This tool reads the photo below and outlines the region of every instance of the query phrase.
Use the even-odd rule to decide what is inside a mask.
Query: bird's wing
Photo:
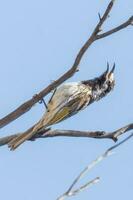
[[[42,119],[42,123],[45,124],[49,125],[48,126],[63,120],[65,117],[69,115],[70,111],[69,104],[74,101],[75,102],[79,93],[79,88],[77,82],[76,84],[70,83],[72,84],[66,84],[57,89],[52,96],[52,98],[50,98],[50,100],[47,106],[48,106],[48,110],[44,115]]]
[[[72,97],[62,106],[58,109],[56,111],[51,119],[48,123],[47,126],[50,126],[51,125],[59,122],[62,121],[67,118],[70,117],[75,114],[82,109],[86,104],[87,107],[88,99],[89,101],[88,95],[86,99],[84,98],[82,98],[84,97],[80,94],[77,95]],[[45,117],[47,117],[46,115]],[[52,110],[51,111],[52,113]]]
[[[47,124],[47,126],[57,123],[75,114],[79,111],[85,108],[88,104],[90,100],[90,96],[89,96],[91,92],[88,89],[88,88],[81,84],[77,83],[70,83],[62,86],[58,89],[56,91],[50,100],[50,101],[48,104],[48,111],[50,112],[46,112],[43,117],[43,124]]]

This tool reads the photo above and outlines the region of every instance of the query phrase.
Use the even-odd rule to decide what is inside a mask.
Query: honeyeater
[[[48,102],[46,111],[38,123],[34,124],[36,125],[31,129],[21,134],[10,141],[8,145],[11,150],[15,149],[24,142],[24,141],[29,139],[36,135],[40,130],[48,127],[72,116],[84,109],[89,105],[94,102],[99,100],[105,96],[113,89],[115,84],[114,75],[115,63],[110,71],[109,68],[109,64],[107,64],[107,69],[103,74],[96,78],[88,80],[78,82],[74,82],[66,83],[57,88],[52,96]]]

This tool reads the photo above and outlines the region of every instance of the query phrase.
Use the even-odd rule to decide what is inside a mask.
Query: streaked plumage
[[[34,136],[37,132],[43,128],[45,128],[61,121],[74,115],[80,111],[81,110],[85,109],[87,106],[95,101],[97,101],[106,95],[113,89],[114,85],[114,77],[113,73],[115,66],[115,64],[110,72],[109,71],[109,64],[106,71],[100,77],[90,80],[85,81],[68,83],[64,84],[58,88],[56,90],[54,94],[50,100],[47,105],[48,108],[43,116],[39,122],[35,125],[33,129],[29,131],[29,130],[25,132],[11,141],[8,146],[12,150],[16,149],[16,148],[26,140],[27,140]]]

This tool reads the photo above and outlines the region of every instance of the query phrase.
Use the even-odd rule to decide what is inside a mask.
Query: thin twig
[[[129,140],[132,136],[133,138],[133,133],[130,134],[130,135],[120,142],[118,144],[114,145],[108,149],[101,155],[98,157],[93,161],[82,171],[80,173],[76,178],[68,189],[64,194],[57,198],[57,200],[63,200],[68,197],[75,195],[86,189],[90,186],[95,184],[95,183],[99,182],[100,178],[98,177],[97,177],[94,179],[81,186],[77,189],[73,190],[73,189],[75,186],[83,177],[87,173],[91,170],[100,162],[109,156],[112,155],[113,152],[111,151],[113,150]]]
[[[118,31],[127,27],[128,26],[133,24],[133,17],[132,17],[126,22],[119,26],[107,32],[100,34],[99,33],[103,24],[106,20],[107,19],[112,8],[114,3],[114,0],[111,0],[106,10],[102,17],[100,15],[99,21],[91,35],[80,50],[76,57],[74,62],[71,68],[59,78],[57,80],[53,82],[36,95],[35,95],[29,100],[25,102],[17,108],[12,112],[6,116],[1,119],[0,120],[0,128],[2,128],[18,118],[19,117],[30,110],[33,106],[35,104],[40,101],[40,100],[65,81],[74,75],[78,70],[79,65],[83,56],[87,50],[91,45],[93,42],[99,39],[101,39],[110,35]]]
[[[63,200],[68,197],[70,197],[76,195],[81,192],[85,190],[86,189],[87,189],[93,185],[99,182],[100,178],[98,177],[95,178],[83,185],[79,188],[72,191],[66,192],[60,197],[57,198],[57,200]]]

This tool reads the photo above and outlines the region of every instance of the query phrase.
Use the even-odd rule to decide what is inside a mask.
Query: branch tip
[[[98,13],[99,20],[100,22],[102,18],[100,13]]]
[[[95,179],[95,183],[98,183],[100,181],[100,177],[96,177]]]
[[[132,15],[129,19],[131,25],[133,25],[133,17]]]

